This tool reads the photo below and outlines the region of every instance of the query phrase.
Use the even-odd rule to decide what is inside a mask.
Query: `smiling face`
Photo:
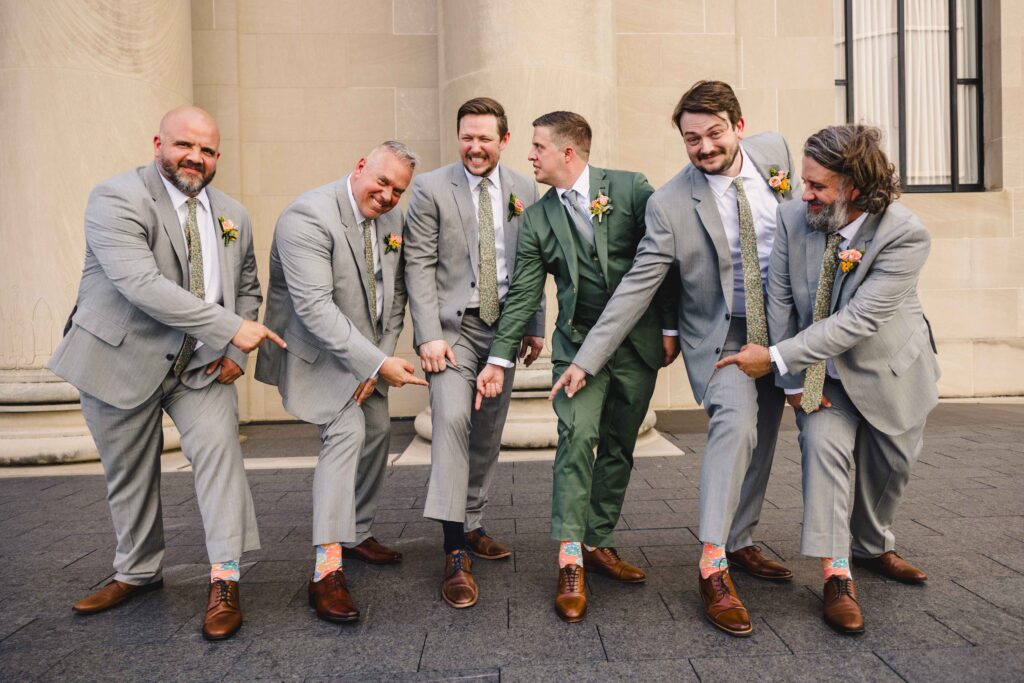
[[[154,137],[154,157],[162,175],[183,194],[194,198],[214,178],[219,157],[219,131],[215,122],[205,111],[194,107],[183,107],[167,113],[161,123],[159,134]]]
[[[806,155],[802,164],[802,178],[804,185],[802,200],[806,203],[808,223],[812,229],[828,234],[838,231],[860,216],[861,211],[850,208],[850,203],[859,196],[860,192],[849,183],[845,177],[826,168]]]
[[[680,120],[680,127],[687,154],[692,164],[706,174],[733,176],[737,175],[740,169],[739,143],[743,136],[744,121],[741,117],[734,126],[730,122],[726,111],[715,114],[696,112],[684,112]]]
[[[411,182],[413,171],[410,165],[385,148],[378,148],[358,162],[350,180],[353,196],[360,211],[366,219],[375,219],[389,211],[397,205],[402,194]]]
[[[502,152],[508,144],[510,133],[506,132],[504,136],[500,136],[497,116],[487,114],[479,115],[467,113],[459,122],[458,136],[460,157],[468,172],[476,176],[488,176],[498,164]]]

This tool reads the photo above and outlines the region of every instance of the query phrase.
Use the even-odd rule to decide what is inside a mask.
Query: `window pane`
[[[906,177],[904,181],[908,186],[951,184],[949,101],[949,51],[948,0],[905,0],[905,11],[906,153]]]
[[[854,121],[876,126],[882,129],[884,149],[892,162],[897,164],[899,147],[897,75],[897,29],[896,0],[859,0],[853,3],[853,77]]]
[[[977,5],[976,0],[957,0],[957,74],[958,78],[977,78],[977,41],[978,35],[977,12]]]
[[[973,85],[961,85],[957,87],[958,107],[958,144],[959,182],[963,184],[975,184],[980,182],[979,163],[979,151],[978,87]]]
[[[835,88],[835,114],[834,121],[838,124],[847,122],[846,107],[846,86],[838,85]]]
[[[845,57],[845,8],[846,0],[834,0],[834,65],[835,73],[834,78],[837,80],[847,80]]]

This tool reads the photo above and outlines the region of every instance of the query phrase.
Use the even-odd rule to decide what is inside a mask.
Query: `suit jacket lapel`
[[[453,196],[459,212],[469,252],[469,256],[473,273],[479,273],[479,232],[478,219],[472,199],[471,192],[464,168],[460,163],[453,165],[451,177]]]
[[[387,235],[394,231],[391,226],[393,222],[390,212],[376,220],[378,246],[382,268],[383,290],[384,288],[381,314],[382,326],[387,322],[394,295],[394,283],[399,251],[393,251],[387,254],[386,241]],[[401,209],[397,208],[392,209],[397,216],[401,216]]]
[[[711,239],[717,253],[720,278],[723,295],[730,310],[732,306],[733,274],[732,256],[725,230],[710,185],[702,172],[691,166],[691,176],[692,198],[697,202],[696,210],[704,228]]]
[[[578,269],[577,254],[571,231],[575,229],[569,226],[569,219],[564,204],[560,201],[556,190],[552,187],[542,199],[547,220],[561,247],[570,271],[570,278],[574,287],[578,287]]]
[[[613,214],[609,213],[600,221],[591,219],[594,231],[596,249],[604,278],[608,282],[608,220]],[[609,182],[603,169],[590,166],[590,202],[596,200],[599,195],[609,196]]]
[[[501,213],[504,237],[506,269],[510,277],[514,272],[518,239],[518,231],[521,218],[515,216],[508,220],[509,213],[508,208],[512,196],[515,192],[514,180],[510,173],[506,171],[504,167],[499,166],[499,180],[502,190],[502,205],[494,208]]]
[[[746,146],[742,146],[743,151],[749,158],[766,184],[771,176],[769,169],[772,165],[764,161],[756,149],[751,149]],[[781,203],[784,199],[782,193],[772,190],[771,194],[776,199],[777,203]]]
[[[180,220],[172,204],[169,196],[154,162],[144,170],[145,183],[155,203],[162,226],[169,239],[178,258],[181,277],[178,285],[185,283],[185,279],[188,272],[188,257]]]
[[[358,268],[358,271],[361,275],[360,280],[364,293],[364,300],[368,300],[369,293],[367,283],[363,237],[361,228],[357,222],[349,199],[347,186],[348,182],[348,175],[340,180],[336,187],[336,197],[339,209],[342,230],[349,244],[354,261]]]
[[[219,203],[213,192],[208,191],[207,195],[209,199],[216,240],[216,246],[219,260],[224,308],[230,311],[235,311],[235,285],[233,268],[229,267],[229,261],[227,250],[232,248],[232,244],[237,249],[237,240],[226,246],[221,236],[222,229],[218,217],[222,215]]]
[[[876,214],[868,216],[864,223],[858,231],[848,248],[849,249],[856,249],[864,252],[876,233],[880,222],[880,215]],[[842,287],[848,276],[861,267],[859,266],[848,273],[844,273],[841,268],[837,269],[837,278],[832,290],[831,305],[830,310],[835,310]]]

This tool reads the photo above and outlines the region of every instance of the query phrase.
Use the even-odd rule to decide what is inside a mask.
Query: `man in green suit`
[[[522,336],[541,302],[547,273],[555,277],[559,310],[551,347],[555,380],[566,369],[632,263],[644,230],[645,203],[654,190],[642,174],[591,167],[588,162],[592,133],[584,117],[570,112],[552,112],[535,120],[531,155],[535,178],[552,188],[526,211],[519,238],[516,269],[486,365],[478,377],[478,408],[482,399],[500,396],[506,368],[512,365]],[[559,394],[553,397],[559,436],[554,467],[551,536],[560,541],[558,590],[555,601],[557,613],[568,622],[582,619],[586,609],[584,568],[598,571],[623,582],[638,583],[647,579],[643,571],[621,560],[611,543],[630,475],[636,438],[653,392],[658,369],[672,360],[678,351],[678,336],[663,337],[663,330],[675,332],[674,306],[664,292],[643,316],[607,365],[576,395]]]

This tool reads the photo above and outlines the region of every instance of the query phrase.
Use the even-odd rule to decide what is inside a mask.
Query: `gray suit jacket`
[[[884,433],[896,436],[922,423],[939,398],[936,383],[940,375],[930,331],[917,294],[918,277],[930,250],[930,235],[914,214],[896,202],[880,215],[870,215],[849,246],[864,252],[860,263],[847,274],[838,269],[832,297],[832,315],[813,324],[813,311],[826,237],[808,227],[804,202],[794,202],[780,207],[778,229],[769,272],[768,303],[770,338],[780,353],[789,373],[777,379],[786,388],[802,388],[804,370],[815,362],[832,358],[847,394],[870,424]]]
[[[403,231],[401,212],[396,208],[375,220],[383,275],[382,338],[375,344],[367,291],[362,231],[353,214],[348,195],[347,177],[305,193],[289,205],[278,219],[270,254],[270,279],[265,325],[281,333],[288,345],[286,350],[265,343],[259,351],[255,379],[278,386],[286,410],[309,423],[323,424],[334,418],[351,399],[358,384],[372,376],[385,358],[393,354],[404,320],[406,293],[403,275],[402,250],[387,253],[384,243],[390,233],[401,236]],[[376,389],[386,395],[386,385],[380,383]]]
[[[678,326],[681,350],[694,398],[701,403],[728,333],[733,295],[733,274],[732,255],[711,187],[703,172],[691,165],[687,166],[651,196],[646,207],[646,234],[639,246],[632,268],[623,279],[596,326],[590,331],[574,362],[591,374],[598,372],[620,345],[648,305],[670,271],[678,271]],[[742,148],[767,182],[770,167],[790,172],[792,188],[785,196],[775,195],[780,202],[799,195],[800,189],[786,142],[778,133],[769,132],[749,137],[742,142]]]
[[[205,344],[194,355],[181,380],[195,389],[211,383],[217,375],[206,376],[202,367],[225,354],[244,369],[247,356],[229,343],[245,319],[255,320],[262,298],[257,277],[249,218],[244,206],[212,187],[206,187],[214,219],[222,215],[234,222],[239,232],[237,240],[225,246],[221,238],[216,240],[223,285],[223,305],[203,302],[187,290],[187,249],[179,220],[154,163],[106,180],[91,191],[85,214],[86,253],[78,296],[64,337],[46,366],[82,391],[121,409],[134,408],[150,397],[169,372],[187,333]]]
[[[479,273],[479,236],[478,219],[463,164],[458,162],[416,177],[412,185],[412,196],[407,215],[406,278],[408,282],[410,307],[414,328],[414,344],[416,348],[426,342],[443,339],[453,346],[460,334],[463,312],[475,289]],[[537,190],[533,181],[500,165],[499,174],[503,200],[494,210],[502,214],[506,265],[510,279],[514,272],[522,215],[509,218],[508,204],[513,192],[526,208],[537,200]],[[525,334],[536,336],[544,335],[544,301]]]

